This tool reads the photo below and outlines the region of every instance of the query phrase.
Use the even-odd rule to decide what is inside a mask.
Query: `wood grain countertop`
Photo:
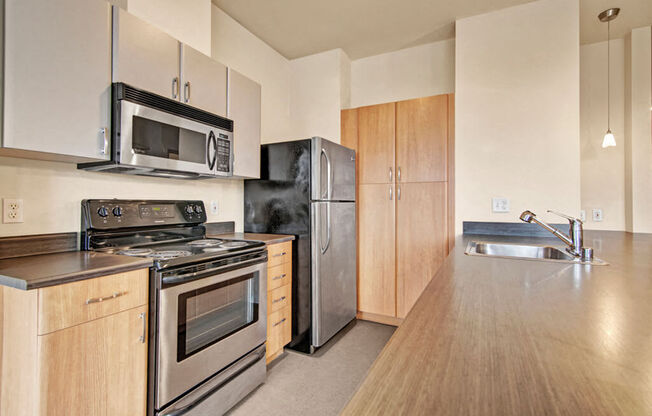
[[[0,284],[20,289],[27,290],[45,287],[138,269],[151,267],[152,263],[151,259],[133,257],[85,251],[72,251],[60,253],[27,256],[0,260]]]
[[[233,240],[245,240],[260,241],[265,243],[268,245],[294,240],[295,236],[294,235],[274,234],[246,233],[227,233],[225,234],[207,234],[207,237],[212,238],[217,238]]]
[[[467,236],[457,239],[456,247],[374,363],[368,375],[342,413],[350,415],[652,415],[652,234],[585,231],[585,245],[594,247],[596,256],[609,262],[610,266],[593,266],[467,256],[463,253],[469,240],[560,245],[558,240],[517,237]]]

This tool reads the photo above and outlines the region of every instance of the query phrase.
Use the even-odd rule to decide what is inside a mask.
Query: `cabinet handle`
[[[178,85],[179,79],[178,77],[174,77],[172,81],[172,97],[175,99],[179,98],[178,97]]]
[[[286,277],[286,274],[281,274],[283,275],[279,275],[272,278],[272,280],[278,280],[283,278]]]
[[[144,313],[140,313],[139,315],[139,319],[142,319],[142,334],[139,339],[139,340],[141,343],[145,343],[146,341],[146,327],[147,329],[146,321],[146,317],[145,319],[146,314]]]
[[[185,103],[189,103],[190,99],[191,89],[191,83],[188,81],[187,81],[184,86],[184,99]]]
[[[389,188],[389,199],[390,201],[393,200],[393,191],[391,185]]]
[[[280,298],[272,300],[272,303],[277,303],[282,301],[286,299],[286,296],[283,296]]]
[[[399,165],[397,172],[397,179],[400,183],[401,179],[401,169]]]
[[[104,127],[100,129],[100,133],[102,136],[103,143],[101,148],[100,153],[105,155],[108,154],[109,150],[109,145],[108,128]]]
[[[86,305],[90,304],[104,302],[102,301],[114,299],[122,296],[128,293],[125,291],[122,292],[114,292],[112,295],[103,297],[91,298],[87,299],[85,303]]]
[[[286,321],[286,318],[284,318],[278,322],[273,324],[273,327],[275,327],[281,324]]]
[[[391,166],[389,169],[389,182],[392,182],[393,178],[393,172]]]
[[[400,200],[401,200],[401,188],[402,187],[398,186],[397,195],[397,199]]]
[[[278,253],[273,255],[272,257],[279,257],[283,256],[287,254],[287,252],[281,252],[283,253]]]

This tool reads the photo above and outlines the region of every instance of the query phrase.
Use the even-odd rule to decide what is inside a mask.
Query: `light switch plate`
[[[493,198],[492,199],[492,212],[497,213],[506,213],[510,212],[510,207],[509,198],[495,197]]]
[[[585,210],[581,210],[580,212],[580,216],[579,219],[584,222],[585,220],[586,222],[586,212]]]
[[[594,222],[599,222],[603,221],[603,215],[602,210],[598,208],[599,209],[593,209],[592,212],[592,218]]]

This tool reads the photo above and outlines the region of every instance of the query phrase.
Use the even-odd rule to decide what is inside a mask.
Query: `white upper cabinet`
[[[104,137],[109,138],[110,112],[111,13],[110,6],[105,0],[59,0],[53,1],[31,0],[5,0],[4,33],[4,105],[2,154],[25,156],[23,150],[42,152],[37,158],[82,161],[109,159]]]
[[[234,176],[249,178],[260,178],[260,152],[261,130],[261,86],[255,82],[229,67],[228,82],[228,96],[227,117],[234,121]]]
[[[178,99],[181,88],[179,76],[180,67],[180,42],[163,31],[117,7],[113,7],[113,81],[126,83],[133,87],[174,99]]]
[[[201,109],[221,116],[226,118],[227,76],[227,67],[187,45],[183,44],[182,48],[181,83],[181,96],[182,102]]]

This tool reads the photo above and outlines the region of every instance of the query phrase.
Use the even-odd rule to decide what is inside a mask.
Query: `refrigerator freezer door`
[[[311,199],[323,201],[355,201],[355,151],[340,145],[318,137],[311,139],[312,143],[311,147],[312,159],[312,192]]]
[[[357,306],[356,277],[356,239],[355,202],[313,202],[311,206],[312,234],[311,239],[312,261],[312,345],[318,347],[322,345],[346,325],[355,318]]]

